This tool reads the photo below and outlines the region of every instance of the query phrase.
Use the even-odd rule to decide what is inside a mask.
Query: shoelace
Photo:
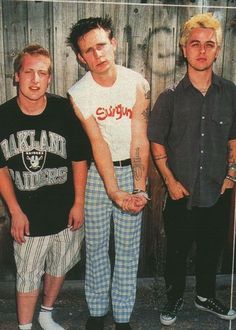
[[[178,309],[182,303],[182,299],[180,298],[174,302],[168,302],[165,307],[163,312],[170,313],[174,312],[175,314],[178,310]]]
[[[214,299],[208,299],[207,302],[207,306],[208,304],[209,308],[215,308],[217,311],[222,313],[226,311],[225,307],[217,300],[216,299],[212,300]]]

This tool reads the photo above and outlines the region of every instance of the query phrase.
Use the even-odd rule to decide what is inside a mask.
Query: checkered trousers
[[[106,314],[109,308],[110,284],[111,283],[111,289],[112,305],[114,318],[116,322],[128,322],[130,318],[135,300],[140,239],[142,212],[137,215],[126,213],[116,206],[108,197],[105,190],[103,182],[98,173],[93,162],[89,171],[86,192],[85,223],[86,253],[86,265],[85,288],[86,298],[91,316],[101,316]],[[115,167],[116,175],[120,189],[130,192],[133,190],[133,178],[131,166],[125,167]],[[111,280],[111,267],[108,252],[109,248],[110,226],[112,218],[114,223],[115,257],[115,263],[112,281]]]

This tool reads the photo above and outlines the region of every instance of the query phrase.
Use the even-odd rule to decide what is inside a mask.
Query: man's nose
[[[32,75],[32,81],[35,83],[39,82],[40,78],[38,73],[37,72],[33,72]]]
[[[102,55],[101,50],[95,49],[94,50],[94,57],[96,58],[100,58]]]
[[[205,53],[206,49],[205,50],[205,45],[200,45],[200,53]]]

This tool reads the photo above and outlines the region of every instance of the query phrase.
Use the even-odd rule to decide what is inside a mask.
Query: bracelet
[[[234,171],[236,171],[236,164],[235,163],[231,163],[230,165],[229,163],[228,169]]]
[[[236,180],[236,177],[234,177],[230,175],[226,175],[226,179],[227,179],[234,182],[235,184]]]
[[[137,195],[142,196],[148,200],[151,200],[151,198],[149,197],[147,192],[141,189],[134,189],[132,193],[136,195],[139,194]]]

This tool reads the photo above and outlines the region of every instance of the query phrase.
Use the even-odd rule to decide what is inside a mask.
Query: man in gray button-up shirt
[[[236,88],[233,83],[214,74],[212,70],[213,63],[217,58],[222,40],[222,34],[220,23],[209,13],[194,16],[184,24],[180,40],[180,45],[187,63],[187,74],[177,85],[164,91],[158,98],[154,106],[149,123],[148,133],[151,144],[154,160],[162,175],[168,190],[168,197],[164,214],[165,228],[167,239],[167,254],[165,278],[168,294],[168,301],[161,314],[160,319],[162,324],[169,325],[175,322],[177,313],[182,306],[185,281],[186,258],[193,241],[197,243],[196,270],[196,295],[195,304],[197,308],[214,313],[224,319],[231,320],[236,318],[236,312],[225,307],[215,298],[215,284],[217,263],[226,235],[228,224],[232,189],[236,180]]]

